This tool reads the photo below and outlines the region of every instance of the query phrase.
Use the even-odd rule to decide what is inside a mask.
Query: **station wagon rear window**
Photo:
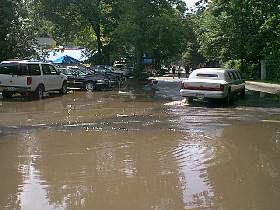
[[[212,78],[216,78],[219,76],[216,74],[211,74],[203,73],[199,73],[195,75],[198,77],[203,77]]]

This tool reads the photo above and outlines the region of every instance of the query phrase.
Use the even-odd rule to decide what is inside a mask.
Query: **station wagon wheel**
[[[34,93],[34,98],[39,99],[37,100],[41,100],[43,97],[44,93],[44,89],[43,85],[39,85]]]
[[[95,88],[95,86],[93,82],[87,82],[85,85],[85,90],[88,91],[93,91]]]
[[[231,98],[231,91],[229,88],[228,93],[225,99],[225,102],[228,106],[230,104]]]

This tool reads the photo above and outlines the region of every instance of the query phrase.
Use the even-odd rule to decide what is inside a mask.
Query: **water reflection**
[[[1,109],[0,133],[0,162],[1,168],[0,209],[122,209],[165,209],[277,209],[280,196],[280,169],[278,165],[280,148],[279,112],[277,108],[243,106],[223,108],[192,107],[174,106],[166,107],[161,99],[157,99],[158,95],[148,94],[138,90],[133,92],[133,97],[120,96],[117,92],[96,93],[85,93],[79,92],[65,96],[58,100],[54,98],[34,103],[34,107],[22,106],[22,102],[3,101]],[[162,94],[168,94],[168,88],[164,88]]]
[[[236,125],[225,129],[223,133],[222,139],[219,140],[223,142],[224,149],[220,149],[213,160],[212,166],[207,169],[209,177],[215,191],[216,195],[220,197],[223,205],[227,209],[277,209],[279,204],[280,194],[279,188],[280,184],[280,174],[279,161],[280,153],[279,146],[277,142],[279,130],[279,126],[275,126],[267,124],[262,123],[254,125]],[[226,161],[222,160],[224,156],[230,157]]]

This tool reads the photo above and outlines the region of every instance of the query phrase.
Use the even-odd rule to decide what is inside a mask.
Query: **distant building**
[[[52,48],[56,46],[56,42],[53,38],[49,37],[38,37],[40,38],[36,38],[37,42],[37,44],[38,44],[40,48],[46,48],[44,49]]]

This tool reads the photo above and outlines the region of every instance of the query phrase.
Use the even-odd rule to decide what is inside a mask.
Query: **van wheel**
[[[12,92],[4,91],[2,93],[2,97],[5,98],[11,98],[13,94]]]
[[[224,97],[224,103],[228,105],[230,104],[231,98],[231,91],[229,88],[227,96],[226,97],[225,99]]]
[[[245,87],[241,90],[240,95],[243,99],[245,96]]]
[[[67,94],[67,82],[63,82],[62,86],[60,90],[60,94],[62,95]]]
[[[34,98],[38,100],[44,99],[43,98],[44,93],[44,89],[43,85],[39,85],[34,93]]]
[[[95,86],[93,82],[89,82],[85,83],[85,90],[88,91],[93,91],[95,88]]]

